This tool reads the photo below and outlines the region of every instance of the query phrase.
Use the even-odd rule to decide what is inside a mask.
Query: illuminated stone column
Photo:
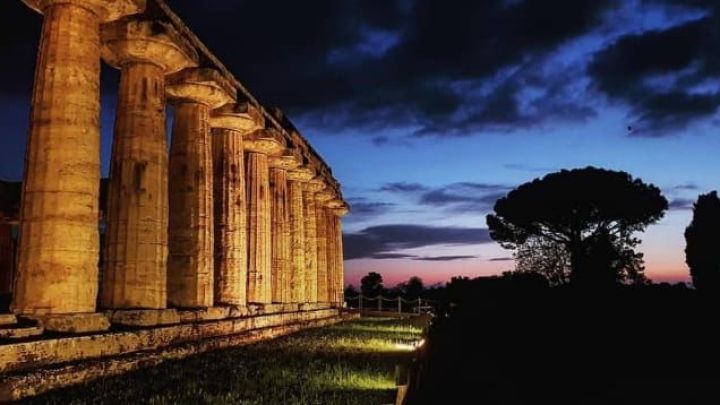
[[[348,208],[343,202],[341,206],[331,209],[331,218],[333,222],[332,229],[333,227],[334,234],[330,236],[334,239],[333,247],[335,248],[334,258],[334,270],[333,268],[335,286],[334,293],[335,293],[333,302],[337,304],[341,308],[344,304],[344,263],[342,229],[341,217],[348,213]]]
[[[337,292],[336,289],[336,254],[337,250],[336,246],[335,229],[336,224],[335,221],[336,217],[328,207],[323,208],[326,225],[326,239],[327,243],[326,248],[327,274],[327,290],[328,302],[334,304],[335,302]]]
[[[272,129],[266,129],[249,133],[245,138],[246,160],[246,170],[248,221],[247,227],[248,233],[248,263],[247,298],[249,303],[268,304],[272,302],[272,255],[271,251],[272,239],[271,194],[269,176],[269,157],[281,154],[284,149],[284,141],[280,133]]]
[[[344,283],[342,241],[342,229],[340,218],[348,212],[347,204],[338,196],[336,191],[332,190],[327,190],[317,194],[326,196],[330,193],[333,197],[324,202],[325,208],[327,244],[327,265],[328,273],[327,278],[329,302],[336,306],[342,306],[343,302]]]
[[[113,144],[108,198],[105,261],[101,291],[101,305],[106,308],[139,308],[158,309],[165,308],[167,303],[168,205],[168,161],[165,123],[165,75],[195,64],[197,53],[168,24],[128,18],[102,26],[103,59],[111,65],[121,69]]]
[[[317,217],[316,213],[317,209],[315,195],[316,192],[323,188],[322,183],[310,181],[303,184],[303,197],[305,229],[305,257],[306,275],[305,282],[306,300],[311,303],[318,302],[318,254],[317,231]]]
[[[294,154],[289,152],[279,156],[270,157],[270,186],[272,197],[271,205],[272,209],[272,247],[271,251],[272,257],[272,303],[291,303],[290,275],[291,267],[291,255],[289,201],[287,171],[297,167],[300,159]]]
[[[309,180],[297,172],[290,172],[289,177],[290,222],[291,242],[291,279],[290,283],[292,293],[291,298],[292,302],[301,303],[307,302],[305,285],[306,279],[305,273],[307,268],[305,264],[305,227],[303,201],[303,181]]]
[[[171,306],[194,308],[213,306],[213,194],[212,161],[209,116],[209,111],[232,101],[236,91],[220,73],[212,69],[200,68],[184,70],[169,76],[166,90],[169,97],[175,105],[175,111],[169,163],[169,200],[170,204],[169,227],[168,288],[168,302]]]
[[[316,218],[317,252],[317,267],[318,269],[317,280],[318,302],[329,303],[330,299],[328,277],[329,277],[328,260],[328,224],[325,204],[332,196],[330,193],[321,191],[315,194],[316,204],[316,210],[315,214]]]
[[[262,127],[265,123],[262,114],[253,106],[247,103],[228,104],[211,112],[213,164],[214,204],[214,284],[214,299],[216,304],[246,305],[247,301],[247,206],[245,172],[244,145],[243,135]]]
[[[145,2],[140,0],[25,0],[26,4],[44,15],[36,66],[20,215],[20,236],[18,254],[18,271],[11,310],[21,314],[54,314],[91,313],[95,311],[98,287],[98,265],[99,235],[98,231],[100,166],[100,85],[100,24],[142,11]],[[107,328],[107,321],[102,319],[82,330]],[[45,328],[53,328],[48,322]]]

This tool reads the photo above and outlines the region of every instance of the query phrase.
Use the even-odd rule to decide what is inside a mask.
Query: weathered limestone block
[[[289,182],[290,220],[291,246],[291,301],[299,303],[306,302],[305,287],[306,278],[305,251],[305,228],[303,201],[302,181],[298,180],[292,180]],[[292,178],[291,174],[296,172],[289,172],[289,178]]]
[[[288,283],[284,280],[289,274],[290,263],[289,226],[289,222],[287,182],[287,172],[284,168],[272,167],[270,170],[270,189],[272,196],[271,203],[272,233],[271,231],[272,243],[271,251],[272,259],[271,282],[272,302],[276,303],[285,302],[283,295]]]
[[[180,317],[178,313],[175,309],[162,309],[158,310],[128,310],[106,311],[106,315],[109,319],[111,324],[115,324],[129,326],[152,326],[176,324],[180,323]]]
[[[231,101],[235,96],[235,90],[225,78],[213,69],[186,69],[168,77],[166,92],[175,105],[172,143],[170,151],[170,167],[169,198],[170,202],[168,276],[168,303],[176,307],[198,308],[213,306],[213,195],[212,160],[209,117],[209,111]]]
[[[243,135],[262,127],[265,123],[262,114],[250,103],[229,103],[211,112],[211,125],[213,129],[214,202],[215,272],[215,303],[220,304],[245,305],[247,301],[247,203],[245,173],[244,144]]]
[[[306,302],[318,302],[318,297],[317,282],[318,278],[317,247],[317,233],[316,206],[316,201],[314,195],[318,190],[316,183],[308,182],[303,183],[303,198],[305,242],[305,264],[306,268],[305,289]]]
[[[17,317],[13,314],[0,314],[0,327],[6,326],[13,325],[17,324]]]
[[[132,17],[104,25],[102,29],[103,48],[102,55],[107,62],[121,70],[110,173],[110,181],[107,212],[106,257],[101,290],[101,305],[106,308],[164,308],[167,302],[168,200],[168,162],[165,123],[165,75],[196,64],[197,56],[195,50],[180,37],[170,25],[164,23],[138,20]]]
[[[43,325],[37,324],[32,326],[10,327],[0,327],[0,339],[14,340],[19,339],[23,339],[35,336],[40,336],[44,331]]]
[[[36,317],[40,322],[46,331],[50,331],[66,333],[84,333],[107,330],[110,326],[108,318],[103,313],[94,313],[90,314],[73,314],[51,315],[40,315]]]
[[[212,307],[194,310],[183,310],[178,312],[181,322],[186,323],[225,319],[230,317],[231,308],[227,306],[221,307]]]
[[[18,271],[12,305],[13,312],[25,314],[72,313],[94,312],[97,295],[99,236],[97,222],[99,212],[98,199],[100,176],[99,86],[100,74],[100,24],[142,10],[145,1],[71,0],[27,0],[26,4],[44,14],[42,30],[35,75],[20,220],[20,236],[18,252]]]

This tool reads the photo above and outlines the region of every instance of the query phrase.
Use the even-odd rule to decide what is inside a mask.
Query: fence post
[[[382,296],[380,293],[377,297],[378,301],[378,311],[382,312]]]
[[[363,296],[361,292],[359,295],[359,305],[358,307],[360,311],[362,310]]]
[[[421,313],[422,301],[422,300],[419,296],[418,301],[417,313]]]
[[[402,299],[399,295],[397,298],[398,302],[398,314],[401,314],[402,312]]]

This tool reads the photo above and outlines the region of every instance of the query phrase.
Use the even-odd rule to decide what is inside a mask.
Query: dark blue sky
[[[483,218],[496,199],[512,187],[556,169],[592,165],[624,170],[663,188],[673,207],[660,224],[651,227],[643,237],[649,276],[657,280],[685,278],[682,231],[690,219],[689,203],[700,193],[718,188],[720,133],[717,109],[720,104],[720,2],[708,0],[464,0],[401,0],[243,1],[207,0],[200,2],[175,0],[168,3],[264,104],[280,106],[329,162],[354,210],[345,220],[348,282],[371,270],[382,272],[390,285],[415,273],[429,281],[441,281],[454,274],[481,275],[512,268],[508,253],[488,239]],[[33,66],[41,19],[18,1],[0,2],[0,50],[5,57],[0,67],[0,178],[17,179],[21,176]],[[117,73],[106,67],[103,76],[103,162],[108,161]]]

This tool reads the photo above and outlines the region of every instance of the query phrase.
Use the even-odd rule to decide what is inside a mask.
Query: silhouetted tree
[[[357,296],[358,294],[358,292],[355,286],[351,284],[352,285],[348,285],[344,290],[344,296],[347,298],[352,298]]]
[[[374,272],[370,272],[365,276],[361,279],[361,291],[363,295],[370,297],[374,297],[382,293],[383,289],[383,281],[382,276],[378,273]]]
[[[395,287],[403,297],[407,299],[416,299],[421,296],[424,290],[424,286],[423,282],[421,278],[416,276],[412,276],[405,282],[399,284]]]
[[[720,291],[720,245],[718,241],[718,233],[720,229],[720,201],[715,190],[709,194],[700,195],[694,205],[693,219],[685,231],[686,247],[686,259],[695,288],[701,291]]]
[[[496,202],[493,214],[486,216],[491,237],[506,248],[514,249],[533,238],[560,245],[567,251],[570,265],[570,278],[573,283],[595,285],[613,280],[642,280],[642,256],[635,253],[634,249],[640,241],[632,236],[663,217],[668,204],[657,187],[634,178],[626,172],[587,167],[582,169],[563,170],[521,185]]]

